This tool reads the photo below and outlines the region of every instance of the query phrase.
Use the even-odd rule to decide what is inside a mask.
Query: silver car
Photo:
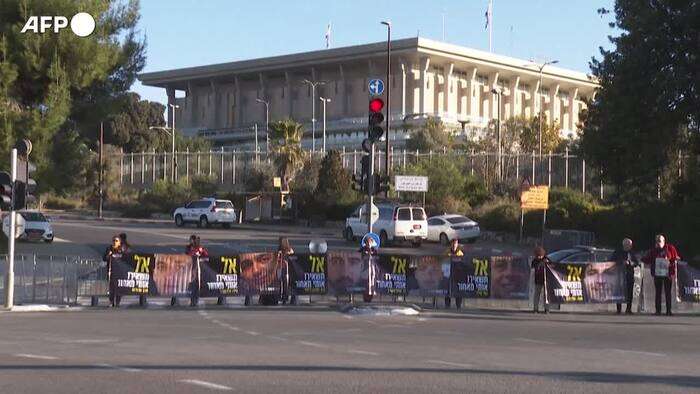
[[[50,222],[48,218],[40,212],[36,211],[19,211],[18,213],[24,220],[24,232],[19,237],[20,240],[33,241],[43,241],[49,243],[53,242],[54,238],[54,233]]]

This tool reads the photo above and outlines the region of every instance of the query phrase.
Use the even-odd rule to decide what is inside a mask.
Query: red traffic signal
[[[369,105],[369,109],[371,113],[376,113],[381,111],[384,107],[384,103],[382,99],[378,98],[374,98],[370,100]]]

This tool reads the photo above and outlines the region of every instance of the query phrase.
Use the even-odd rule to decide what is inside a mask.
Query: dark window
[[[452,224],[456,224],[463,223],[469,221],[470,221],[470,219],[465,217],[452,217],[445,219]]]
[[[434,225],[432,226],[441,225],[444,223],[441,219],[436,218],[435,218],[428,220],[428,225]]]
[[[410,208],[400,208],[399,207],[397,216],[399,221],[411,220],[411,212]]]
[[[211,202],[209,201],[204,200],[200,201],[197,201],[192,203],[192,207],[190,208],[198,209],[209,208],[211,204]]]
[[[216,201],[216,208],[231,209],[235,208],[234,207],[232,203],[228,201]]]
[[[413,208],[412,210],[413,216],[413,220],[425,220],[426,218],[424,210],[421,208]]]
[[[25,221],[32,222],[47,222],[47,220],[43,214],[38,212],[20,212],[20,214]]]

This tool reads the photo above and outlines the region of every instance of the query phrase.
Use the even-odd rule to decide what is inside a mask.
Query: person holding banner
[[[666,308],[666,315],[672,316],[672,300],[671,296],[672,280],[675,276],[676,268],[676,262],[681,259],[674,245],[666,243],[664,236],[660,234],[655,237],[655,245],[642,260],[651,267],[651,273],[654,278],[655,292],[655,315],[661,315],[661,295],[662,289],[665,294]]]
[[[622,242],[622,248],[615,251],[612,256],[611,260],[624,266],[625,270],[625,294],[627,302],[627,305],[625,313],[631,316],[632,312],[633,293],[634,283],[634,268],[640,266],[640,262],[637,254],[633,250],[633,241],[626,237]],[[621,314],[622,304],[617,302],[617,314]]]
[[[459,240],[455,238],[451,240],[450,248],[448,250],[446,254],[451,257],[463,257],[464,253],[462,248],[459,244]],[[457,309],[460,309],[462,304],[462,297],[455,297],[455,304]],[[445,297],[445,304],[446,308],[450,308],[451,304],[451,297],[449,295]]]
[[[122,248],[122,252],[123,254],[127,254],[131,253],[131,245],[128,243],[127,238],[127,234],[125,233],[121,233],[118,235],[121,241]],[[145,295],[139,295],[139,305],[144,306],[147,304],[147,299]]]
[[[287,257],[294,254],[294,251],[289,242],[288,238],[284,237],[279,237],[278,248],[276,253],[276,257],[278,261],[278,265],[281,269],[280,270],[282,285],[282,301],[285,305],[289,296],[289,265],[287,259]],[[290,298],[290,304],[295,305],[296,303],[296,295],[292,294]]]
[[[197,258],[201,257],[204,258],[209,257],[208,251],[201,245],[201,240],[199,236],[193,234],[190,236],[188,244],[185,251],[187,255]],[[198,302],[198,287],[196,283],[196,277],[195,279],[195,283],[192,284],[192,294],[190,306],[196,306]],[[177,304],[177,298],[172,296],[171,303],[173,306]],[[219,305],[223,304],[223,297],[219,297],[217,301]]]
[[[107,264],[108,271],[109,291],[109,300],[112,307],[119,307],[121,296],[117,295],[115,283],[117,282],[111,280],[112,266],[112,259],[120,259],[124,254],[121,236],[113,236],[112,243],[104,252],[103,259]]]
[[[549,312],[549,306],[547,300],[545,284],[546,283],[545,272],[547,266],[550,262],[543,247],[539,246],[534,249],[534,257],[531,263],[531,267],[535,270],[534,278],[535,286],[533,303],[534,307],[533,313],[539,313],[540,294],[542,295],[545,314]]]
[[[362,256],[363,260],[367,262],[368,274],[369,285],[367,291],[363,295],[363,300],[368,303],[372,301],[373,297],[374,277],[374,269],[372,259],[372,257],[377,255],[377,252],[375,240],[371,237],[367,237],[365,242],[359,250]]]

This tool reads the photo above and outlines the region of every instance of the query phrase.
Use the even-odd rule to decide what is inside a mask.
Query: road
[[[238,225],[231,229],[225,229],[218,227],[202,229],[191,226],[179,228],[170,223],[126,223],[105,221],[59,219],[52,222],[56,239],[53,244],[20,242],[17,247],[18,253],[62,256],[67,255],[100,256],[109,243],[113,235],[125,232],[133,249],[144,252],[165,253],[182,253],[191,234],[198,234],[211,254],[221,254],[256,251],[275,250],[280,236],[288,237],[294,249],[301,252],[308,250],[309,241],[314,238],[325,239],[332,250],[354,250],[359,248],[359,244],[348,242],[341,238],[341,229],[254,225]],[[408,254],[438,254],[444,252],[445,247],[435,243],[426,243],[419,248],[413,248],[409,245],[382,249],[383,254],[397,252]],[[489,250],[493,248],[511,251],[525,251],[518,246],[498,244],[491,242],[479,242],[468,246],[482,250]]]
[[[515,312],[426,313],[418,316],[385,316],[347,315],[325,307],[274,308],[164,309],[153,306],[148,309],[90,309],[85,311],[32,313],[0,312],[0,388],[6,393],[155,393],[270,392],[369,393],[444,392],[553,393],[700,392],[700,319],[696,316],[673,317],[566,314],[535,315]]]

